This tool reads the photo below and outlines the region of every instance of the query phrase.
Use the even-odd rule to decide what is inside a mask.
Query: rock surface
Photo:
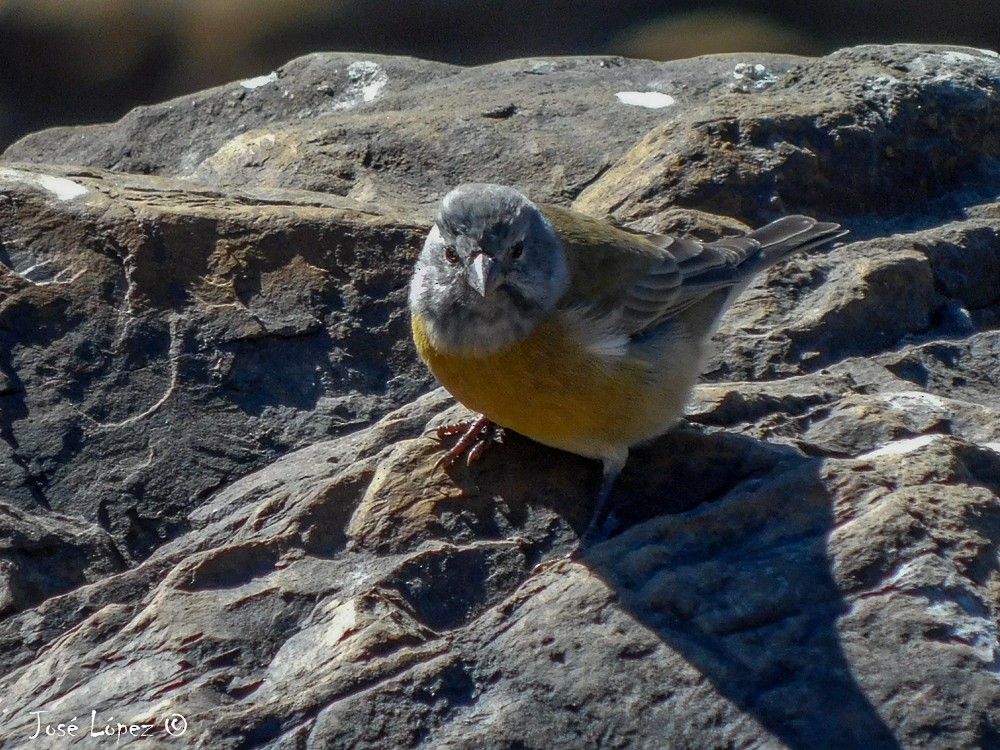
[[[36,133],[7,150],[0,173],[0,748],[92,746],[89,731],[126,722],[154,724],[146,746],[224,748],[1000,748],[1000,203],[1000,57],[969,49],[899,46],[852,48],[821,59],[716,57],[662,64],[616,59],[524,60],[466,69],[399,58],[319,54],[291,62],[269,79],[230,85],[134,112],[116,124]],[[853,233],[839,248],[782,263],[743,296],[720,328],[717,352],[680,428],[633,453],[616,495],[621,533],[570,561],[590,512],[599,467],[512,435],[473,467],[432,468],[441,448],[427,429],[464,413],[426,375],[409,346],[404,288],[434,202],[453,183],[493,179],[645,229],[677,229],[708,236],[795,210],[843,222]],[[660,110],[627,105],[614,94],[626,91],[667,93],[676,103]],[[39,724],[74,721],[83,737],[31,738]]]
[[[55,124],[105,121],[120,116],[138,103],[150,103],[234,79],[256,76],[310,50],[357,50],[408,55],[469,65],[519,57],[577,54],[613,54],[663,60],[734,51],[757,50],[817,55],[866,40],[877,42],[894,40],[941,41],[996,49],[1000,42],[994,7],[980,0],[954,0],[945,6],[935,0],[909,0],[902,13],[900,4],[845,0],[835,4],[781,0],[740,10],[724,0],[666,5],[660,0],[575,0],[571,7],[526,0],[477,0],[401,3],[394,0],[276,0],[255,4],[185,0],[156,4],[143,0],[89,0],[85,3],[24,0],[0,4],[0,70],[0,149],[27,132]]]

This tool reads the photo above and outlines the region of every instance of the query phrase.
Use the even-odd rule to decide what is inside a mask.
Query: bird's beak
[[[478,253],[474,258],[468,272],[470,284],[478,293],[484,297],[495,289],[501,280],[500,266],[495,259],[483,253]]]

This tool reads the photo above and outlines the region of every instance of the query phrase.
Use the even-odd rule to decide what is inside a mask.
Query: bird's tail
[[[749,259],[753,269],[745,269],[755,274],[782,260],[793,252],[802,252],[822,246],[848,233],[836,223],[820,222],[802,215],[791,215],[779,219],[751,233],[748,237],[760,244],[760,252]]]
[[[777,220],[745,236],[720,240],[709,245],[718,254],[729,254],[729,264],[696,274],[691,280],[685,279],[685,287],[690,289],[692,294],[691,309],[685,316],[694,327],[702,326],[710,337],[714,332],[723,313],[749,285],[757,274],[794,253],[820,247],[846,234],[847,230],[834,223],[823,223],[802,215],[792,215]],[[693,298],[696,293],[701,298]]]

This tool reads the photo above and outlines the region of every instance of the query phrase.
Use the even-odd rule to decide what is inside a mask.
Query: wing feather
[[[561,207],[539,206],[561,236],[571,275],[570,290],[559,305],[565,308],[586,308],[596,317],[615,321],[620,332],[629,337],[639,336],[720,289],[734,287],[749,281],[752,276],[795,251],[818,247],[846,233],[835,224],[821,223],[804,216],[784,217],[748,235],[706,243],[689,239],[624,230]]]

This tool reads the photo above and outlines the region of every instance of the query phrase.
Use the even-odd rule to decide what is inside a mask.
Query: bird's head
[[[429,233],[417,263],[410,291],[411,310],[424,319],[437,346],[447,349],[486,353],[506,348],[527,336],[544,316],[554,308],[568,286],[568,273],[562,247],[555,230],[535,204],[513,188],[486,184],[466,184],[452,190],[444,198],[437,218]]]

